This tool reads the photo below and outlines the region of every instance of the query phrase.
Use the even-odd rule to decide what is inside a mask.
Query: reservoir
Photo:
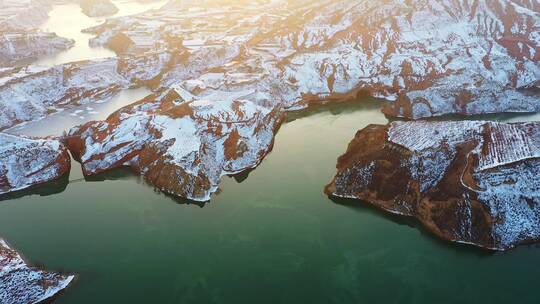
[[[126,169],[120,169],[85,179],[78,163],[73,160],[71,173],[60,180],[0,198],[0,234],[32,264],[48,270],[77,274],[77,279],[55,303],[83,304],[90,303],[220,303],[226,304],[281,303],[337,304],[380,303],[493,303],[537,302],[536,290],[540,275],[540,249],[539,245],[521,246],[506,253],[495,253],[467,246],[440,241],[427,232],[414,220],[385,214],[359,201],[352,202],[334,201],[323,194],[323,189],[335,173],[336,160],[345,150],[357,131],[371,124],[385,124],[389,121],[379,110],[380,102],[365,97],[348,103],[315,107],[309,110],[289,114],[276,136],[274,149],[254,171],[238,176],[223,178],[218,192],[209,203],[200,205],[162,194]],[[78,5],[56,5],[50,13],[50,20],[41,28],[76,41],[74,48],[53,56],[42,58],[35,63],[50,66],[74,61],[116,56],[111,50],[89,47],[88,40],[93,36],[81,33],[82,29],[100,24],[105,18],[90,18],[81,13]],[[60,135],[70,128],[90,120],[103,119],[119,108],[142,98],[150,93],[146,88],[123,91],[108,102],[81,106],[51,115],[45,119],[12,128],[8,132],[32,136]],[[112,1],[121,9],[117,16],[137,13],[163,5],[165,1],[146,2]],[[504,121],[539,120],[537,115],[493,115],[476,118]]]
[[[347,104],[327,106],[292,114],[278,132],[274,148],[257,169],[244,176],[223,178],[219,193],[203,207],[161,194],[128,171],[116,170],[85,181],[75,161],[69,178],[9,197],[0,203],[0,233],[31,262],[44,268],[78,274],[77,280],[57,302],[79,304],[101,302],[128,303],[388,303],[507,303],[519,298],[523,302],[535,302],[533,290],[538,283],[540,258],[538,246],[522,246],[507,253],[493,253],[466,246],[439,241],[419,227],[415,221],[386,215],[360,202],[349,206],[332,201],[323,194],[323,187],[334,176],[337,157],[343,153],[356,131],[371,123],[385,124],[388,120],[379,112],[377,101],[359,100]]]

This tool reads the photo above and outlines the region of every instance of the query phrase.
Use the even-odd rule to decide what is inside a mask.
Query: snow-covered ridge
[[[48,17],[48,13],[52,6],[51,1],[43,0],[0,0],[0,32],[7,30],[36,30],[40,25],[46,21]]]
[[[43,0],[2,0],[0,3],[0,67],[19,65],[17,61],[35,59],[41,56],[51,55],[70,48],[74,45],[74,41],[60,37],[53,33],[38,32],[37,28],[48,19],[48,13],[51,8],[51,1]]]
[[[121,90],[149,85],[167,69],[174,57],[168,53],[160,53],[137,56],[105,59],[70,63],[46,69],[34,68],[19,68],[0,70],[0,130],[6,129],[20,123],[39,119],[56,112],[78,105],[106,102]]]
[[[23,60],[34,59],[43,56],[55,54],[70,48],[73,46],[74,42],[71,40],[59,37],[53,33],[48,33],[32,31],[18,31],[0,32],[0,67],[5,66],[12,66],[16,61]]]

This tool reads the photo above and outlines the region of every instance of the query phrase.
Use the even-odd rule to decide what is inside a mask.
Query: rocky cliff
[[[525,123],[511,124],[477,121],[457,121],[453,122],[398,122],[387,125],[372,125],[358,132],[344,155],[339,158],[336,177],[326,188],[326,194],[337,197],[359,199],[391,213],[415,217],[430,231],[442,239],[472,244],[490,249],[505,250],[520,244],[538,240],[540,236],[540,136],[540,123]]]

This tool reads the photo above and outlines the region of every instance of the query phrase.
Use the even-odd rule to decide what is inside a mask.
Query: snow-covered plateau
[[[383,1],[233,1],[225,3],[218,1],[203,1],[196,4],[173,0],[161,8],[134,15],[108,19],[101,25],[85,30],[96,37],[90,40],[93,46],[104,46],[115,50],[125,64],[115,70],[137,69],[137,74],[152,71],[152,88],[161,90],[175,87],[183,100],[203,99],[213,101],[242,99],[267,108],[278,106],[286,110],[306,108],[311,104],[350,99],[359,94],[367,94],[386,99],[383,110],[387,115],[414,119],[452,114],[464,115],[509,112],[535,112],[539,110],[540,49],[540,4],[536,1],[521,0],[469,1],[464,0],[410,1],[387,0]],[[13,109],[13,99],[0,101],[1,107],[10,104],[9,119],[3,118],[2,124],[7,127],[34,117],[31,109],[70,106],[64,99],[24,98],[33,92],[35,85],[31,82],[20,85],[20,73],[1,70],[4,77],[22,98],[16,98],[20,109]],[[83,64],[95,70],[103,69],[103,74],[110,75],[110,70],[99,61],[90,61]],[[49,83],[41,86],[43,91],[58,88],[55,81],[33,79]],[[64,92],[82,84],[66,82]],[[105,81],[98,86],[119,86]],[[139,77],[126,79],[133,85]],[[57,47],[50,46],[49,53]]]

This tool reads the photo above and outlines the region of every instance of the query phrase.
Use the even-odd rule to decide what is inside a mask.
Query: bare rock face
[[[55,180],[69,172],[70,168],[70,156],[66,148],[59,141],[50,139],[33,139],[0,133],[0,194],[3,194],[27,188],[31,186]]]
[[[92,44],[108,46],[123,54],[141,53],[182,46],[186,51],[185,58],[163,77],[160,85],[165,88],[175,85],[181,87],[186,94],[197,99],[221,100],[225,98],[249,100],[260,105],[277,104],[289,109],[305,108],[311,103],[352,98],[360,91],[392,101],[383,111],[390,115],[415,119],[454,113],[467,115],[498,112],[533,112],[539,110],[540,44],[537,27],[540,21],[538,2],[517,0],[475,1],[451,0],[319,1],[201,1],[193,4],[178,0],[170,2],[162,8],[138,15],[112,19],[97,27],[87,30],[97,35]]]
[[[98,17],[111,15],[115,14],[119,11],[117,7],[109,0],[81,0],[80,5],[84,14],[91,17]]]
[[[257,166],[272,147],[274,135],[283,119],[279,109],[268,109],[257,106],[247,101],[237,101],[216,103],[203,100],[183,102],[174,91],[170,90],[122,109],[112,115],[105,121],[91,122],[71,130],[65,140],[66,144],[76,159],[80,161],[85,175],[91,175],[122,166],[128,166],[165,193],[196,201],[208,201],[212,193],[217,190],[219,181],[222,176],[236,174]]]
[[[325,189],[328,195],[345,198],[359,199],[392,213],[415,217],[430,231],[442,239],[470,244],[496,250],[505,250],[520,244],[537,241],[540,237],[540,123],[526,123],[510,124],[476,121],[450,122],[396,122],[386,126],[372,125],[358,132],[344,155],[339,158],[336,177]]]
[[[10,247],[4,240],[0,239],[0,303],[7,304],[41,303],[54,297],[60,292],[64,290],[74,279],[74,275],[64,275],[37,269],[29,267],[18,253]]]

